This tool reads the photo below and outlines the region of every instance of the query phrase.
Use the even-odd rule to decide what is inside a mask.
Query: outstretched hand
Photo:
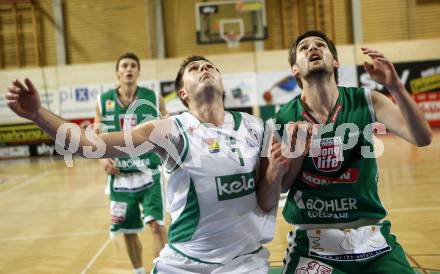
[[[8,107],[18,115],[27,119],[33,120],[41,106],[40,98],[37,90],[29,79],[26,78],[24,81],[25,85],[16,79],[12,81],[5,96]]]
[[[372,59],[372,63],[364,62],[364,67],[367,72],[373,80],[386,87],[390,91],[394,90],[401,83],[393,64],[386,58],[385,58],[383,54],[375,50],[367,48],[361,48],[364,55],[368,55]]]

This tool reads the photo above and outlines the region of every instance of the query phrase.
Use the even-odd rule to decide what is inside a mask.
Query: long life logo
[[[337,137],[319,139],[312,142],[311,150],[315,167],[317,169],[324,172],[330,172],[335,171],[339,169],[342,163],[342,139],[340,136],[335,136]]]
[[[216,176],[215,180],[217,188],[217,192],[218,200],[227,200],[236,198],[244,196],[249,194],[255,191],[255,171],[251,171],[253,172],[232,175],[222,176]]]

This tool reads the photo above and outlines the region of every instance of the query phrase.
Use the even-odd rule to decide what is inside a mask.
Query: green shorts
[[[161,181],[161,174],[155,171],[154,175],[145,174],[141,172],[135,173],[127,173],[116,176],[112,175],[108,176],[110,189],[110,208],[112,223],[110,227],[110,232],[113,233],[119,232],[124,233],[136,233],[142,230],[144,225],[154,220],[160,225],[164,225],[164,202]],[[142,206],[143,214],[141,214],[140,206]]]
[[[414,274],[414,271],[408,262],[402,247],[398,244],[394,235],[390,234],[391,222],[385,221],[376,225],[365,226],[354,229],[347,229],[343,230],[335,229],[321,229],[307,230],[297,229],[289,233],[288,240],[289,244],[284,261],[283,273],[323,273],[328,274],[333,273],[337,274],[344,273],[403,273]]]

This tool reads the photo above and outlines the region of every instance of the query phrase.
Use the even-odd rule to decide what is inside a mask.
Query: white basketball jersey
[[[204,125],[190,113],[186,112],[173,118],[184,137],[185,143],[181,157],[182,163],[169,173],[167,196],[172,222],[169,229],[169,245],[178,252],[199,261],[214,263],[224,263],[240,255],[251,253],[261,248],[261,229],[264,219],[256,213],[257,203],[255,190],[256,184],[256,176],[263,134],[263,127],[261,121],[247,113],[225,112],[225,123],[219,127]]]

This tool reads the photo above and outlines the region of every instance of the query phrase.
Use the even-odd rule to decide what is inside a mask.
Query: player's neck
[[[129,101],[131,102],[134,98],[136,92],[137,86],[136,84],[124,84],[122,83],[118,89],[118,94],[120,99],[124,101]]]
[[[301,99],[308,109],[321,123],[325,123],[330,113],[334,107],[338,98],[339,94],[334,78],[329,80],[323,79],[316,81],[316,79],[313,81],[303,81],[303,87],[302,92]]]
[[[205,123],[209,123],[218,126],[222,125],[224,121],[224,109],[223,102],[221,101],[219,102],[215,102],[202,104],[191,106],[189,108],[190,113],[194,115],[200,122]]]
[[[136,84],[123,84],[121,83],[120,87],[117,89],[120,102],[126,107],[128,106],[134,101],[135,97],[135,93],[137,88]]]

